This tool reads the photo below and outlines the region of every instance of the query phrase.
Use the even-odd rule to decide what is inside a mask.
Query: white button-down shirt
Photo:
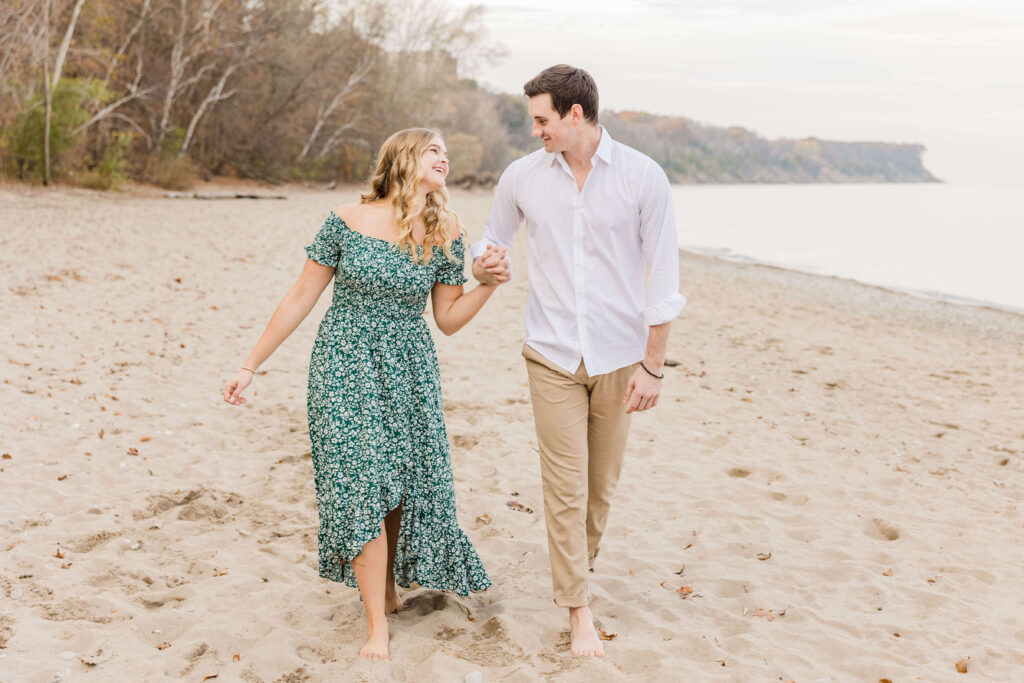
[[[604,128],[582,192],[561,153],[549,153],[542,149],[513,162],[502,174],[484,234],[470,249],[474,259],[490,244],[510,248],[524,219],[528,238],[529,295],[526,313],[526,344],[563,369],[574,373],[583,360],[590,376],[608,373],[643,359],[649,327],[675,319],[687,301],[679,292],[678,247],[669,183],[663,169],[647,156],[612,139]]]

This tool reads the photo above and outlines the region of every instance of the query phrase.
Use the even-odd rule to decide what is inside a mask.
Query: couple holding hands
[[[555,604],[569,610],[572,654],[601,657],[604,651],[593,623],[587,577],[597,555],[622,464],[631,413],[657,406],[670,323],[686,304],[678,289],[677,239],[668,179],[654,160],[612,139],[598,122],[598,92],[593,78],[583,69],[560,65],[546,69],[524,86],[534,131],[545,147],[512,163],[501,176],[483,237],[471,246],[472,272],[479,285],[465,292],[463,230],[444,190],[449,163],[443,141],[434,130],[410,129],[395,133],[382,145],[368,191],[359,202],[332,211],[306,250],[308,257],[301,275],[282,300],[248,359],[224,390],[224,400],[238,406],[257,369],[302,321],[333,278],[333,298],[314,343],[309,371],[308,415],[319,517],[319,574],[359,589],[367,615],[368,637],[359,654],[370,659],[389,659],[388,613],[402,609],[397,587],[421,586],[465,595],[492,585],[480,560],[458,522],[436,354],[423,314],[428,294],[436,327],[449,336],[466,324],[511,274],[507,253],[523,221],[528,235],[529,296],[526,312],[525,358],[538,440]]]

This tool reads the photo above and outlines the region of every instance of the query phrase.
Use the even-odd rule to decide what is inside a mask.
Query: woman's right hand
[[[235,377],[226,385],[223,396],[225,401],[234,405],[240,405],[245,403],[247,399],[241,396],[242,391],[252,382],[254,374],[246,370],[239,370]]]
[[[485,252],[475,259],[472,264],[472,272],[475,279],[482,284],[491,285],[500,285],[511,280],[511,265],[505,248],[487,245]]]

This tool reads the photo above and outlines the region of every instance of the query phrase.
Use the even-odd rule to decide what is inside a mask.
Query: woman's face
[[[422,154],[421,161],[423,176],[420,182],[423,189],[429,192],[445,187],[446,178],[449,172],[449,165],[446,148],[440,137],[435,137]]]

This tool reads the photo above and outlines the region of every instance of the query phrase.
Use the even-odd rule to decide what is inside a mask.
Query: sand
[[[145,187],[114,194],[1,185],[0,190],[0,402],[0,682],[200,680],[237,681],[459,681],[475,670],[487,681],[732,681],[1021,680],[1024,667],[1021,477],[1024,461],[1024,317],[897,294],[847,281],[681,254],[682,290],[691,301],[673,328],[662,405],[634,420],[627,459],[593,584],[599,626],[613,636],[604,659],[574,659],[568,652],[567,616],[551,600],[538,463],[521,346],[526,289],[524,241],[513,252],[517,275],[460,334],[437,338],[461,521],[496,585],[468,598],[420,589],[404,594],[410,609],[391,618],[393,662],[372,664],[357,657],[366,625],[356,591],[316,576],[316,515],[305,414],[306,371],[311,343],[329,296],[264,366],[241,409],[221,401],[222,386],[244,359],[273,309],[302,267],[303,251],[329,209],[355,199],[356,189],[254,188],[284,201],[168,199]],[[481,233],[491,194],[456,191],[452,198],[472,237]]]

